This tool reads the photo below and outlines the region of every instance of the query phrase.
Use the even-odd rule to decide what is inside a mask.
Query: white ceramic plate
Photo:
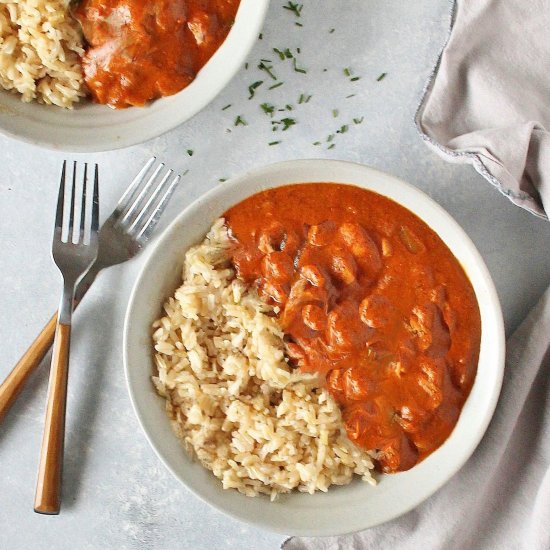
[[[174,476],[198,496],[220,510],[240,520],[281,533],[314,536],[337,535],[361,530],[392,519],[412,509],[433,493],[454,475],[468,459],[480,441],[494,412],[502,382],[505,345],[502,315],[496,292],[487,268],[472,242],[456,222],[436,203],[417,189],[391,176],[361,165],[329,160],[302,160],[275,164],[245,174],[216,188],[193,203],[172,223],[149,253],[132,293],[125,321],[124,342],[124,361],[129,392],[138,418],[154,450]],[[437,232],[463,266],[474,288],[481,312],[482,332],[479,366],[474,385],[453,433],[440,448],[411,470],[393,475],[380,475],[376,488],[357,480],[347,486],[330,488],[328,493],[283,495],[273,503],[264,497],[248,498],[232,490],[224,491],[219,481],[199,464],[191,461],[172,432],[164,408],[164,399],[157,396],[150,379],[153,370],[150,324],[161,314],[161,305],[180,283],[184,252],[191,246],[201,241],[214,220],[232,205],[263,189],[294,183],[321,181],[354,184],[389,197],[415,213]]]
[[[35,103],[22,103],[17,95],[0,90],[0,132],[19,140],[48,148],[74,152],[95,152],[112,150],[137,144],[156,137],[180,125],[204,108],[228,83],[241,66],[258,37],[270,0],[241,0],[235,23],[225,41],[189,86],[177,94],[154,101],[145,107],[116,110],[86,101],[76,106],[73,111]]]

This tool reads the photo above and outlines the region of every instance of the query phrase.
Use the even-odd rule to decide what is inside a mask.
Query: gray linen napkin
[[[457,0],[454,5],[451,34],[430,80],[416,116],[416,124],[422,136],[441,156],[453,162],[472,163],[475,169],[515,203],[542,217],[550,215],[550,0]]]
[[[441,489],[424,503],[404,516],[386,524],[349,536],[325,538],[290,538],[281,546],[285,550],[362,550],[367,549],[386,550],[422,550],[505,549],[546,550],[550,549],[550,287],[531,313],[507,343],[507,360],[502,391],[495,414],[483,440],[466,465]]]

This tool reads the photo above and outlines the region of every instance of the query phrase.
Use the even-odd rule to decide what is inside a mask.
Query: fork
[[[62,171],[57,207],[52,250],[52,256],[63,277],[63,292],[59,307],[52,357],[44,429],[34,507],[35,512],[46,514],[58,514],[60,506],[61,475],[63,459],[64,436],[72,311],[76,283],[90,267],[96,258],[98,249],[98,225],[99,213],[98,166],[95,164],[93,191],[90,208],[90,194],[88,190],[87,163],[84,167],[80,211],[77,213],[77,162],[73,163],[72,185],[69,213],[65,203],[67,194],[66,161],[64,161]]]
[[[159,164],[153,156],[141,169],[122,196],[110,217],[103,224],[99,232],[99,247],[96,261],[80,281],[75,292],[74,307],[78,305],[102,269],[127,261],[140,252],[148,242],[180,179],[171,169],[163,173],[164,163]],[[53,342],[57,318],[55,313],[0,387],[0,422],[21,391],[25,383],[47,353]]]

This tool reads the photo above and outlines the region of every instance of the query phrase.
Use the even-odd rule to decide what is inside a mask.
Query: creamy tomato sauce
[[[198,72],[211,57],[225,39],[234,21],[240,0],[82,0],[73,15],[80,21],[88,47],[82,58],[82,64],[86,82],[94,101],[117,108],[132,106],[142,106],[152,99],[177,93],[193,81]]]
[[[477,367],[481,330],[480,313],[472,286],[460,265],[436,233],[410,211],[383,196],[353,186],[321,183],[286,186],[261,192],[238,204],[224,214],[234,240],[233,261],[239,276],[256,286],[264,299],[280,308],[278,315],[288,340],[288,352],[295,365],[303,371],[318,371],[325,375],[329,391],[340,405],[348,435],[359,447],[379,450],[379,465],[386,473],[409,469],[440,446],[451,433],[473,384]]]

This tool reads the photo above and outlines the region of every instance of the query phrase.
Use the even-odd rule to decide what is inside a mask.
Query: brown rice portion
[[[86,95],[79,56],[83,53],[83,43],[79,25],[69,14],[69,0],[0,0],[0,87],[21,95],[22,101],[29,102],[35,99],[42,103],[69,108],[82,97]]]
[[[346,435],[338,406],[315,375],[299,373],[287,365],[282,331],[273,315],[273,308],[260,300],[255,290],[246,287],[236,276],[228,259],[229,238],[224,222],[221,218],[214,225],[203,242],[186,253],[182,285],[164,305],[165,315],[153,323],[155,358],[158,374],[153,380],[158,392],[166,398],[166,409],[176,433],[190,454],[196,457],[221,480],[224,488],[234,488],[249,496],[265,493],[272,498],[295,489],[303,492],[326,491],[331,484],[342,485],[349,483],[355,474],[374,485],[372,456],[355,446]]]

